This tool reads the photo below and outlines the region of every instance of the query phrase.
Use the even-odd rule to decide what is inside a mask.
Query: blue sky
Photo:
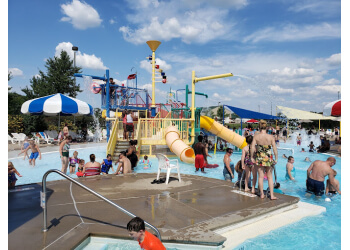
[[[234,73],[234,77],[196,83],[196,91],[208,94],[209,100],[197,95],[196,106],[218,105],[218,102],[242,108],[269,113],[278,105],[310,111],[322,112],[324,104],[337,99],[341,88],[341,0],[302,0],[298,1],[284,0],[169,0],[165,1],[149,0],[120,1],[108,0],[92,1],[26,0],[10,0],[8,4],[8,69],[15,76],[8,84],[19,94],[20,89],[30,85],[30,79],[41,70],[45,71],[45,59],[58,55],[63,48],[73,57],[72,45],[78,46],[77,65],[81,67],[84,74],[103,76],[108,67],[111,77],[125,83],[128,75],[137,71],[138,75],[138,86],[151,90],[151,66],[145,58],[152,53],[145,41],[150,40],[160,40],[161,44],[156,52],[157,62],[166,73],[168,80],[168,84],[156,83],[156,102],[165,102],[166,93],[170,90],[182,89],[191,82],[191,74],[194,69],[197,77],[201,77],[225,73]],[[77,98],[87,101],[95,107],[100,107],[99,95],[92,95],[84,84],[82,78],[77,78],[84,91]],[[185,102],[184,93],[180,92],[178,98]]]

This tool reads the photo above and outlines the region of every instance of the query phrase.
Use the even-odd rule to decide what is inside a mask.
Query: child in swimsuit
[[[111,167],[114,173],[115,171],[112,165],[113,161],[112,163],[112,157],[110,153],[109,155],[108,153],[107,158],[106,160],[105,158],[101,164],[101,171],[103,175],[107,175],[110,169]]]
[[[144,169],[149,169],[147,168],[151,167],[151,163],[150,163],[147,155],[145,155],[143,160],[140,160],[140,164],[143,164],[144,165]]]
[[[298,137],[297,135],[297,145],[300,146],[301,144],[301,135],[300,133]]]
[[[337,192],[335,187],[331,184],[329,178],[326,183],[327,183],[326,186],[326,195],[335,195]],[[339,186],[339,181],[335,179],[334,179],[337,188],[340,189]],[[334,178],[337,174],[338,173],[334,170],[333,169],[334,174]]]
[[[78,154],[78,153],[79,152],[75,151],[74,150],[73,157],[69,157],[69,164],[70,174],[74,174],[75,172],[75,168],[77,163],[79,163],[79,159],[77,158]]]
[[[16,183],[17,179],[15,175],[16,174],[20,177],[22,177],[22,175],[20,175],[20,174],[15,168],[12,162],[8,162],[8,187],[14,187]]]
[[[25,154],[23,160],[25,160],[26,155],[29,160],[29,158],[28,154],[26,150],[29,146],[31,144],[28,142],[28,138],[26,137],[21,148],[21,151],[18,155],[18,156],[23,153],[25,152]]]
[[[76,175],[79,177],[82,177],[83,176],[83,172],[82,174],[85,162],[82,158],[81,160],[80,158],[78,168]]]
[[[294,162],[294,157],[290,156],[288,157],[288,161],[286,165],[286,172],[285,179],[288,180],[295,180],[295,168],[293,164]]]

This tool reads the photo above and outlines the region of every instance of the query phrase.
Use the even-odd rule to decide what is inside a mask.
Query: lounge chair
[[[19,145],[20,143],[25,140],[26,135],[22,133],[18,134],[19,133],[11,133],[13,137],[14,140],[18,142]]]
[[[42,144],[47,143],[44,138],[41,137],[40,132],[38,136],[36,132],[32,132],[33,137],[32,137],[34,140],[36,144]]]
[[[39,132],[39,133],[44,140],[47,144],[51,144],[57,142],[58,144],[58,140],[53,139],[55,138],[51,138],[44,132]]]
[[[15,144],[16,142],[16,140],[12,137],[9,135],[8,136],[8,141],[11,141],[12,144]]]
[[[171,169],[177,169],[178,177],[180,183],[181,181],[180,172],[179,170],[178,159],[170,160],[164,155],[159,153],[157,153],[156,156],[158,159],[158,169],[157,180],[159,180],[161,169],[163,169],[167,170],[166,181],[166,185],[167,185],[169,181],[170,173]],[[176,165],[174,164],[169,163],[172,162],[176,162]]]

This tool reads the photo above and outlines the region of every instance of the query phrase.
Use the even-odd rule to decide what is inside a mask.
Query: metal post
[[[109,118],[110,118],[110,91],[109,74],[109,69],[106,69],[106,117]],[[110,122],[108,119],[106,123],[107,137],[107,142],[109,141],[110,133]]]

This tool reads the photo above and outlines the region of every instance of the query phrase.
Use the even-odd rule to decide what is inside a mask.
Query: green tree
[[[82,92],[80,85],[75,82],[74,77],[74,73],[81,73],[81,67],[73,67],[73,62],[70,58],[66,51],[62,51],[59,57],[50,58],[46,60],[45,66],[47,70],[46,75],[43,71],[39,70],[39,76],[34,76],[30,81],[30,88],[27,87],[21,90],[27,95],[28,99],[30,99],[49,95],[59,93],[66,94],[74,98],[76,97],[78,92]]]

